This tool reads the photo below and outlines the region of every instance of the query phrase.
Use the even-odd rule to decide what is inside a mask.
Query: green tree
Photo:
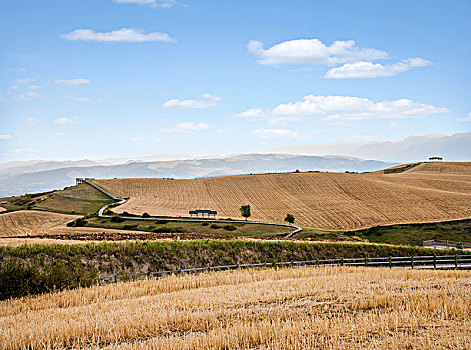
[[[286,221],[291,224],[293,224],[295,221],[295,217],[291,214],[287,214],[284,220],[285,221]]]
[[[246,221],[251,215],[251,210],[250,205],[246,204],[248,205],[242,205],[240,208],[241,216],[245,217]]]

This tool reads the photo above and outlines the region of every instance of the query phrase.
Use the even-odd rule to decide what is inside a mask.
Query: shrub
[[[128,230],[136,229],[138,226],[139,225],[125,225],[124,224],[123,229]]]
[[[201,224],[203,225],[201,226],[209,226],[209,223],[205,222]]]
[[[222,227],[216,224],[212,224],[210,227],[213,229],[219,229]]]
[[[152,232],[157,233],[184,233],[185,231],[181,228],[173,228],[163,227],[159,227],[154,229],[153,228]]]
[[[117,223],[121,223],[125,221],[125,219],[120,217],[116,215],[112,217],[110,221],[113,222]]]
[[[67,223],[67,225],[65,226],[72,227],[82,227],[87,225],[87,221],[86,220],[82,218],[79,218],[71,222]]]
[[[150,215],[146,212],[145,211],[142,215],[143,218],[150,218]]]
[[[225,225],[222,227],[226,230],[230,231],[234,231],[238,228],[236,226],[232,225]]]

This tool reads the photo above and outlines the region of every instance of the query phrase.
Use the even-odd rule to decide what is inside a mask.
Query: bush
[[[87,221],[86,220],[82,218],[79,218],[71,222],[67,223],[66,227],[67,226],[70,227],[83,227],[87,225]]]
[[[150,215],[146,212],[145,211],[142,215],[143,218],[150,218]]]
[[[232,225],[225,225],[222,227],[226,230],[230,231],[234,231],[238,228],[236,226]]]
[[[185,231],[181,228],[171,228],[163,227],[159,227],[153,230],[152,231],[152,232],[157,233],[184,233]]]
[[[205,222],[201,224],[203,225],[201,226],[209,226],[209,223]]]
[[[121,223],[125,221],[125,219],[120,217],[116,215],[112,217],[110,221],[113,222],[117,223]]]
[[[212,224],[210,227],[210,228],[215,229],[219,229],[222,227],[216,224]]]
[[[4,300],[9,298],[20,297],[32,294],[39,294],[69,288],[85,287],[90,286],[96,283],[97,271],[94,267],[85,267],[81,265],[54,261],[44,267],[42,263],[31,264],[27,264],[19,260],[15,259],[2,263],[0,267],[0,300]]]
[[[123,229],[128,230],[132,230],[137,228],[139,226],[137,225],[125,225],[124,224]]]

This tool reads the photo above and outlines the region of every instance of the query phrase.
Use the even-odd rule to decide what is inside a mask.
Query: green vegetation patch
[[[60,191],[56,191],[48,195],[46,199],[38,202],[32,207],[35,209],[70,214],[79,214],[84,215],[96,213],[103,206],[114,202],[113,200],[94,188],[86,184],[81,184],[76,186],[70,187]]]
[[[194,240],[196,241],[155,241],[110,243],[75,245],[25,245],[17,247],[0,247],[0,298],[2,299],[94,284],[97,276],[143,272],[150,272],[222,265],[268,262],[280,262],[340,258],[353,258],[422,255],[432,255],[436,252],[431,249],[382,245],[343,243],[318,243],[283,241],[276,242],[246,241]],[[441,254],[452,253],[444,250]]]
[[[277,238],[285,236],[294,229],[280,226],[239,223],[233,223],[229,224],[225,223],[191,222],[174,222],[162,219],[150,220],[129,220],[114,214],[113,218],[105,218],[91,217],[86,219],[86,227],[107,228],[125,230],[141,231],[159,233],[190,233],[200,235],[219,235],[222,237],[247,237],[270,238]]]
[[[434,239],[435,235],[439,240],[447,240],[459,242],[467,242],[471,243],[471,219],[466,220],[461,220],[444,222],[432,223],[405,224],[386,226],[377,226],[367,229],[343,233],[346,235],[355,235],[371,242],[422,246],[423,241]]]

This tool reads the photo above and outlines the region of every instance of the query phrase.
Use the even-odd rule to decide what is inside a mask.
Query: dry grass
[[[8,209],[4,209],[6,208],[0,206],[0,212],[3,212],[7,210]]]
[[[219,217],[240,218],[239,206],[243,204],[250,204],[252,208],[252,220],[281,221],[289,212],[295,215],[298,224],[329,230],[365,228],[376,225],[441,221],[467,218],[471,217],[471,163],[425,163],[399,174],[387,174],[298,173],[234,176],[188,180],[142,179],[126,179],[100,180],[99,184],[117,196],[130,197],[129,201],[114,210],[119,212],[126,211],[137,214],[147,212],[154,215],[187,216],[189,210],[203,208],[218,210]]]
[[[10,212],[0,215],[0,236],[17,236],[38,235],[50,232],[54,228],[63,226],[64,228],[66,223],[74,220],[80,216],[46,212],[21,210],[21,211]]]
[[[363,268],[332,267],[328,268],[271,269],[208,273],[195,276],[185,276],[76,290],[0,302],[0,346],[5,349],[93,348],[120,349],[305,349],[317,348],[326,349],[377,348],[403,349],[416,348],[469,348],[471,344],[471,273],[463,271],[418,271]]]
[[[100,228],[78,227],[67,227],[66,224],[82,216],[64,214],[41,211],[27,210],[22,210],[6,213],[0,215],[0,237],[9,237],[45,235],[66,234],[75,235],[97,233],[105,232],[109,234],[119,234],[123,233],[127,234],[138,233],[143,233],[139,231],[121,230]],[[6,239],[0,242],[3,246],[2,242],[9,244],[10,240]]]

